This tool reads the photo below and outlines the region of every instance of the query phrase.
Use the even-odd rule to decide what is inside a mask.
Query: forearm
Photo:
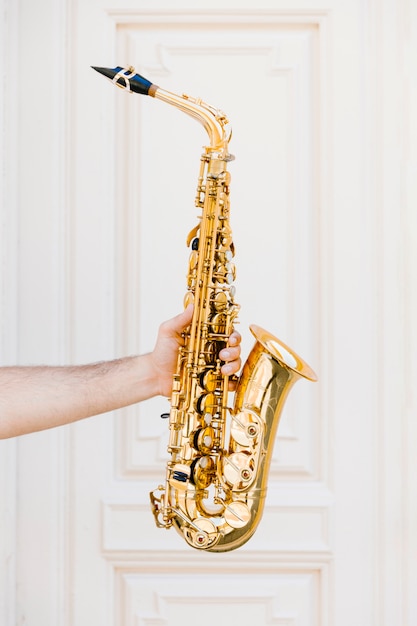
[[[113,361],[79,366],[62,366],[10,367],[0,368],[0,438],[10,437],[65,424],[144,400],[158,394],[158,382],[150,362],[150,354],[136,357],[129,357]]]
[[[139,402],[157,395],[171,396],[172,378],[176,365],[179,346],[183,345],[182,331],[191,323],[193,308],[191,304],[185,311],[161,325],[154,350],[149,354],[81,366],[68,366],[0,367],[0,439],[14,436],[62,425]],[[229,376],[237,372],[240,367],[240,334],[234,331],[230,337],[228,346],[218,354],[221,359],[227,361],[222,368],[222,373]]]

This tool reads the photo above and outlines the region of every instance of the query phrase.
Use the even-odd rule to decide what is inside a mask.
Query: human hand
[[[164,396],[170,396],[172,389],[172,379],[177,363],[178,348],[183,345],[184,341],[182,335],[185,328],[191,323],[193,311],[193,305],[189,305],[183,312],[171,319],[162,323],[160,326],[155,347],[150,356],[159,381],[159,393]],[[219,352],[219,358],[225,362],[222,366],[221,371],[223,375],[232,376],[238,372],[241,366],[241,336],[237,331],[233,331],[229,338],[228,345]],[[232,390],[236,385],[231,381],[230,386]]]

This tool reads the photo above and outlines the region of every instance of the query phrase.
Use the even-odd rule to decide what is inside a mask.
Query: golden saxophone
[[[233,159],[228,150],[228,121],[224,113],[198,99],[185,95],[179,96],[162,89],[136,73],[132,67],[111,69],[94,67],[117,85],[129,91],[152,96],[180,109],[200,122],[207,131],[209,142],[202,153],[195,205],[202,212],[198,223],[190,232],[187,242],[190,248],[185,305],[192,302],[194,309],[191,325],[184,333],[184,346],[179,349],[177,366],[173,381],[169,422],[168,460],[165,483],[149,494],[157,526],[163,528],[174,526],[192,547],[214,552],[228,551],[240,547],[254,534],[262,516],[267,488],[267,480],[276,432],[285,399],[295,381],[301,377],[317,380],[311,368],[288,347],[268,332],[255,325],[249,327],[256,341],[243,367],[235,392],[234,408],[229,407],[229,377],[221,374],[220,351],[227,343],[239,310],[235,298],[232,230],[229,221],[229,200],[230,174],[227,170],[228,162]]]

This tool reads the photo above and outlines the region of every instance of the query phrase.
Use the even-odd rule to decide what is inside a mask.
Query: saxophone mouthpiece
[[[154,96],[157,86],[153,84],[148,80],[136,72],[132,66],[125,68],[119,66],[115,68],[108,68],[91,66],[92,68],[109,79],[117,86],[128,91],[146,95]]]

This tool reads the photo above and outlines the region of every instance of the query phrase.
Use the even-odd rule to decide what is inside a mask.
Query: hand
[[[164,396],[170,396],[172,389],[172,379],[177,363],[178,348],[183,345],[182,331],[191,323],[193,311],[193,305],[189,305],[182,313],[160,325],[156,344],[151,356],[153,364],[159,380],[159,393]],[[227,347],[222,350],[219,354],[220,358],[225,361],[221,369],[223,375],[232,376],[238,372],[241,366],[241,360],[240,356],[241,352],[241,336],[237,331],[233,331],[230,336]],[[234,386],[232,382],[231,385],[232,390]]]

